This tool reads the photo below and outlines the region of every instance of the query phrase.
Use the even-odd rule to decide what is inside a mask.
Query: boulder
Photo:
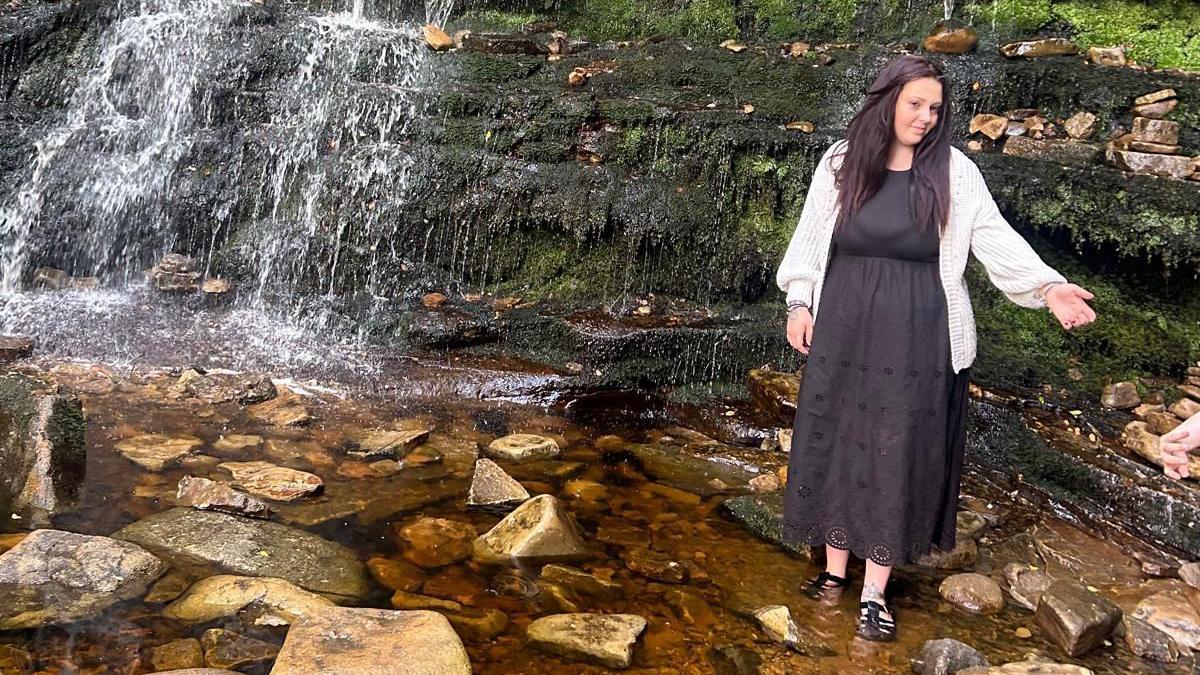
[[[397,611],[341,607],[329,609],[300,621],[291,627],[273,668],[272,675],[471,675],[471,665],[461,641],[445,617],[433,611]]]
[[[152,582],[165,572],[166,564],[137,545],[100,536],[91,536],[46,529],[34,531],[0,557],[0,630],[17,630],[71,622],[95,616],[112,604],[141,596]]]
[[[244,405],[249,405],[271,400],[277,396],[277,391],[270,377],[262,374],[228,373],[217,373],[213,372],[196,377],[190,377],[182,383],[184,392],[211,404],[218,404],[234,402]]]
[[[219,511],[259,518],[269,518],[271,511],[267,504],[261,500],[236,490],[226,484],[199,477],[187,476],[180,480],[176,497],[178,503],[200,509]]]
[[[1179,155],[1169,155],[1108,148],[1107,155],[1110,162],[1119,169],[1126,171],[1182,179],[1189,177],[1193,171],[1190,157]]]
[[[397,528],[397,538],[401,545],[403,557],[416,565],[427,568],[441,567],[465,560],[471,556],[473,540],[479,535],[474,526],[468,523],[439,518],[420,517]]]
[[[202,579],[194,584],[181,596],[162,610],[165,616],[186,623],[199,624],[244,613],[253,614],[255,624],[277,626],[288,625],[335,604],[330,599],[307,591],[283,579],[229,575],[217,575]]]
[[[539,459],[553,457],[559,455],[560,449],[556,441],[547,437],[531,434],[511,434],[494,440],[485,448],[485,453],[494,458],[520,462],[532,459]]]
[[[797,624],[792,617],[788,608],[783,605],[764,606],[754,611],[753,615],[760,627],[769,638],[805,656],[814,657],[832,656],[836,653],[819,638]]]
[[[208,629],[201,635],[200,643],[204,653],[205,664],[211,667],[227,669],[246,669],[273,660],[280,649],[274,644],[248,637],[223,629]]]
[[[913,671],[921,675],[949,675],[971,667],[986,667],[990,664],[985,657],[969,645],[950,638],[927,640],[922,647],[920,655],[915,659],[912,665]]]
[[[227,462],[217,465],[231,474],[235,484],[252,494],[278,501],[289,502],[319,493],[325,487],[322,479],[314,474],[284,467],[261,461]]]
[[[184,638],[175,640],[156,647],[151,652],[151,665],[157,670],[169,670],[193,668],[203,668],[205,665],[203,649],[199,640],[194,638]]]
[[[1176,662],[1184,651],[1174,639],[1169,634],[1142,620],[1131,615],[1126,615],[1123,620],[1125,643],[1134,654],[1144,659],[1170,663]]]
[[[507,516],[489,531],[475,540],[473,548],[474,556],[482,562],[502,564],[511,562],[530,563],[570,562],[585,560],[594,555],[585,543],[580,527],[555,497],[544,493],[527,501]]]
[[[748,387],[751,398],[756,407],[766,412],[782,423],[790,424],[793,420],[796,410],[796,402],[799,394],[800,376],[790,373],[784,373],[761,369],[752,369],[748,376]]]
[[[1023,41],[1006,44],[1000,47],[1000,53],[1009,58],[1035,58],[1052,56],[1071,55],[1076,54],[1078,50],[1076,45],[1069,40],[1061,38],[1047,38],[1035,40]]]
[[[371,592],[371,585],[363,565],[352,550],[311,533],[276,523],[214,512],[182,507],[155,514],[127,526],[114,534],[115,538],[136,543],[166,560],[174,567],[192,571],[198,576],[219,573],[284,579],[310,591],[343,601],[366,597]]]
[[[605,614],[572,613],[546,616],[535,620],[526,628],[526,635],[530,644],[547,652],[594,663],[610,668],[626,668],[632,663],[634,645],[648,624],[641,616],[627,614]]]
[[[1003,592],[997,583],[987,576],[975,573],[962,573],[949,576],[939,585],[939,593],[947,601],[969,612],[983,614],[991,614],[999,611],[1004,605]]]
[[[1058,580],[1043,592],[1034,615],[1035,620],[1051,640],[1072,657],[1080,656],[1105,641],[1122,618],[1122,610],[1111,602],[1090,591],[1075,580]]]
[[[186,255],[172,253],[166,255],[154,267],[147,271],[147,280],[152,287],[161,292],[176,293],[186,293],[196,291],[199,287],[199,282],[201,275],[194,260]]]
[[[115,445],[115,449],[128,459],[151,471],[161,471],[189,455],[204,445],[204,441],[192,435],[143,434],[122,440]]]
[[[479,458],[476,463],[467,501],[468,506],[491,508],[503,508],[516,506],[530,498],[528,491],[493,461],[486,458]]]
[[[1017,603],[1030,610],[1035,610],[1042,593],[1053,583],[1053,579],[1042,570],[1020,563],[1008,563],[1004,569],[1004,575],[1008,585],[1009,594]]]
[[[978,38],[976,31],[972,28],[954,20],[944,20],[938,22],[924,40],[923,45],[926,52],[950,54],[964,54],[975,48]]]
[[[33,380],[19,375],[0,376],[0,511],[6,518],[13,513],[32,511],[44,514],[53,514],[73,506],[85,476],[86,468],[85,420],[80,402],[73,396],[60,393],[42,394]]]
[[[1107,407],[1122,409],[1133,409],[1142,403],[1135,383],[1131,381],[1123,381],[1106,385],[1103,390],[1100,403]]]
[[[0,363],[9,363],[26,358],[32,355],[34,347],[34,342],[32,338],[28,336],[16,335],[0,335]]]
[[[1186,649],[1200,649],[1200,592],[1189,588],[1185,591],[1173,590],[1159,592],[1149,596],[1140,601],[1133,612],[1133,618],[1141,620],[1166,633]]]

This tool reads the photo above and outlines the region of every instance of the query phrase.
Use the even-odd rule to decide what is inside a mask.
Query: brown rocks
[[[403,457],[416,446],[426,440],[431,431],[428,427],[392,430],[375,430],[362,433],[351,438],[346,450],[347,455],[368,459],[397,458]]]
[[[1174,89],[1167,88],[1137,97],[1134,101],[1134,106],[1141,105],[1151,104],[1168,99],[1173,99],[1177,95]]]
[[[1189,384],[1181,384],[1176,387],[1179,392],[1180,392],[1193,401],[1200,402],[1200,386]]]
[[[1095,162],[1100,150],[1098,146],[1092,144],[1059,140],[1048,140],[1032,138],[1025,136],[1011,136],[1005,142],[1003,148],[1003,154],[1023,157],[1029,157],[1066,164],[1089,165]]]
[[[790,423],[795,414],[800,381],[799,375],[752,368],[748,376],[748,388],[753,403],[760,409],[765,411],[782,422]]]
[[[209,297],[223,296],[229,294],[233,289],[233,284],[229,280],[221,278],[208,278],[202,284],[200,289],[202,293]]]
[[[781,485],[780,479],[776,474],[770,473],[765,473],[751,479],[748,483],[751,489],[757,492],[773,492],[780,489]]]
[[[222,629],[208,629],[201,635],[200,642],[204,655],[205,664],[210,667],[228,669],[242,669],[252,667],[272,660],[280,650],[275,645]]]
[[[998,611],[1004,607],[1004,599],[1002,591],[998,584],[987,576],[974,573],[962,573],[947,577],[939,587],[939,593],[945,600],[969,612],[981,614],[990,614]]]
[[[190,374],[196,371],[187,371],[180,379],[179,383],[187,394],[194,396],[210,404],[218,404],[232,402],[247,405],[263,402],[276,397],[277,391],[270,377],[262,374],[210,373],[197,376]]]
[[[1075,114],[1064,122],[1064,127],[1071,138],[1080,139],[1086,139],[1092,136],[1095,130],[1095,126],[1097,118],[1094,114],[1084,111],[1080,111]]]
[[[397,529],[397,536],[402,548],[402,554],[405,559],[421,567],[434,568],[452,564],[469,558],[472,551],[472,543],[478,534],[472,524],[438,518],[420,517],[405,524]]]
[[[978,553],[978,545],[972,537],[956,536],[956,546],[948,551],[944,551],[935,546],[926,554],[920,557],[916,562],[920,566],[937,569],[951,570],[964,569],[971,567],[975,563]]]
[[[458,611],[446,613],[445,616],[460,637],[468,642],[489,642],[505,631],[510,623],[508,617],[504,612],[490,608],[478,609],[464,608]]]
[[[578,595],[601,600],[610,600],[618,598],[622,591],[620,583],[605,579],[576,568],[562,565],[551,564],[543,567],[539,579],[539,583],[553,584],[565,588]]]
[[[31,337],[18,335],[4,335],[0,337],[0,363],[10,363],[25,358],[33,354],[34,342]]]
[[[435,610],[456,611],[461,610],[462,605],[456,601],[445,600],[429,596],[401,591],[397,591],[392,595],[391,602],[393,608],[404,610]]]
[[[201,275],[194,260],[188,256],[172,253],[164,256],[157,265],[147,271],[147,279],[151,286],[160,292],[177,293],[195,292],[199,287],[199,280]]]
[[[1126,56],[1122,47],[1089,47],[1088,52],[1089,60],[1096,65],[1112,67],[1122,67],[1126,65]]]
[[[151,653],[151,664],[157,670],[170,670],[190,668],[201,668],[205,666],[204,654],[200,641],[194,638],[187,638],[174,640],[154,648]]]
[[[422,303],[425,307],[434,308],[439,307],[447,301],[447,296],[439,292],[431,292],[422,296]]]
[[[311,420],[311,415],[301,402],[300,397],[293,392],[285,388],[279,387],[277,396],[271,400],[253,405],[246,409],[247,414],[252,418],[267,425],[279,427],[295,427],[307,425]]]
[[[1006,44],[1000,47],[1000,53],[1009,58],[1035,58],[1076,54],[1078,50],[1076,45],[1069,40],[1061,38],[1048,38],[1044,39],[1024,41]]]
[[[87,464],[86,423],[80,400],[73,395],[65,393],[42,393],[38,383],[21,375],[0,376],[0,513],[45,516],[73,506],[85,477]]]
[[[787,606],[780,605],[760,607],[752,613],[763,632],[771,639],[805,656],[815,657],[832,656],[835,652],[811,632],[797,624],[792,617]]]
[[[923,45],[925,51],[936,53],[953,54],[962,54],[971,51],[977,45],[978,37],[974,29],[957,21],[948,20],[938,22],[924,40]]]
[[[1179,571],[1179,577],[1187,584],[1193,588],[1200,589],[1200,561],[1186,563],[1180,566]]]
[[[1139,619],[1169,635],[1185,649],[1200,649],[1200,592],[1189,588],[1185,590],[1169,590],[1156,593],[1145,598],[1139,602],[1133,613],[1134,619]]]
[[[258,518],[269,518],[271,511],[265,502],[238,491],[228,485],[200,477],[186,476],[178,484],[177,500],[181,504],[200,509],[221,511]]]
[[[253,435],[230,434],[221,436],[217,441],[212,443],[212,448],[215,452],[226,455],[235,455],[257,451],[262,446],[263,440],[262,436]]]
[[[1009,594],[1017,603],[1030,610],[1035,610],[1042,593],[1052,585],[1053,579],[1042,570],[1020,563],[1010,563],[1005,566],[1003,573],[1008,584]]]
[[[1160,437],[1149,430],[1147,421],[1134,421],[1126,425],[1121,437],[1123,445],[1156,466],[1162,467],[1161,443]],[[1200,479],[1200,457],[1191,452],[1188,456],[1189,478],[1194,479]]]
[[[1057,580],[1042,595],[1034,615],[1035,620],[1050,639],[1071,656],[1077,657],[1097,646],[1107,639],[1121,619],[1122,613],[1119,607],[1089,590],[1075,580]]]
[[[293,501],[321,492],[324,484],[320,477],[310,473],[284,467],[261,461],[225,462],[217,465],[230,473],[235,484],[252,494],[277,501]]]
[[[455,43],[453,39],[438,26],[431,24],[425,24],[423,27],[423,36],[426,44],[432,51],[446,51],[455,47]]]
[[[419,589],[425,580],[425,573],[416,566],[404,560],[400,560],[379,556],[373,556],[367,560],[367,566],[376,581],[389,590],[398,591],[414,592]]]
[[[1173,146],[1178,145],[1180,124],[1172,121],[1142,117],[1135,117],[1132,131],[1135,140],[1145,142]]]
[[[747,50],[749,48],[744,44],[732,39],[723,40],[718,46],[734,53],[741,53]]]
[[[1181,398],[1169,407],[1169,411],[1174,414],[1182,420],[1185,420],[1196,414],[1200,413],[1200,403],[1188,398]]]
[[[474,506],[492,508],[504,508],[513,507],[529,499],[528,491],[493,461],[486,458],[480,458],[476,462],[467,501],[468,506]]]
[[[646,620],[639,616],[627,614],[592,614],[575,613],[546,616],[533,621],[526,629],[527,640],[535,647],[551,653],[595,663],[610,668],[627,668],[632,662],[634,644],[647,625]]]
[[[560,453],[560,449],[556,441],[544,436],[518,433],[505,436],[493,440],[485,449],[485,453],[494,458],[515,461],[554,457]]]
[[[665,583],[680,584],[686,582],[690,575],[690,567],[685,563],[675,559],[668,555],[645,548],[638,547],[631,548],[624,552],[624,560],[629,569],[647,578]]]
[[[580,528],[555,497],[544,494],[528,500],[474,542],[474,556],[484,562],[501,563],[529,561],[552,562],[568,562],[589,559],[592,555],[584,540]]]
[[[1133,115],[1153,119],[1163,119],[1178,106],[1178,99],[1169,99],[1161,101],[1139,105],[1135,105],[1132,109]]]
[[[970,122],[969,129],[970,134],[981,133],[993,140],[997,140],[1005,136],[1009,123],[1009,119],[1004,116],[984,113],[973,116]]]
[[[913,664],[913,671],[921,675],[948,675],[968,668],[981,666],[985,667],[989,665],[988,660],[981,655],[978,651],[966,644],[953,639],[943,638],[944,639],[928,640],[923,644],[920,654]]]
[[[162,610],[165,616],[185,623],[198,624],[242,614],[259,625],[283,626],[288,625],[334,604],[331,600],[303,589],[283,579],[229,575],[215,575],[196,582],[181,596]]]
[[[1151,412],[1144,417],[1149,433],[1160,436],[1166,434],[1178,427],[1182,422],[1179,418],[1172,414],[1164,412]]]
[[[813,133],[815,130],[815,125],[813,122],[805,120],[792,120],[785,124],[784,128],[789,131],[799,131],[803,133]]]
[[[1124,381],[1106,385],[1101,396],[1101,404],[1108,407],[1120,409],[1133,409],[1142,403],[1135,383],[1130,381]]]
[[[306,618],[291,627],[272,671],[272,675],[394,675],[398,672],[426,675],[470,675],[472,671],[467,653],[447,619],[433,611],[395,611],[372,609],[331,607],[316,616]]]
[[[1168,634],[1141,619],[1126,614],[1123,621],[1124,627],[1124,639],[1126,644],[1133,653],[1142,658],[1155,661],[1173,663],[1177,661],[1182,651],[1177,642]]]
[[[164,434],[145,434],[120,441],[115,446],[116,450],[130,460],[151,471],[160,471],[190,454],[203,445],[203,441],[197,437],[186,435],[172,436]]]

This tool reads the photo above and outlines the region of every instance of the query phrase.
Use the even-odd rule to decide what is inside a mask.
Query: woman
[[[1019,306],[1048,307],[1066,330],[1085,325],[1096,317],[1085,301],[1093,296],[1046,265],[1001,216],[975,164],[950,144],[950,96],[939,66],[921,56],[904,55],[887,64],[868,91],[864,105],[848,126],[846,139],[832,144],[818,163],[799,222],[777,275],[778,286],[788,294],[788,343],[808,357],[797,407],[785,502],[784,535],[792,540],[826,548],[826,568],[805,590],[813,598],[847,585],[846,568],[850,552],[867,560],[857,634],[869,640],[894,640],[896,623],[883,595],[893,565],[915,561],[935,545],[944,550],[954,548],[957,500],[964,447],[968,373],[976,351],[975,325],[963,275],[969,252],[983,263],[991,281]]]

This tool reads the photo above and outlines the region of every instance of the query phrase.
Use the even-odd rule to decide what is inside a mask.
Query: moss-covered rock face
[[[69,396],[42,393],[37,382],[19,375],[0,376],[0,512],[7,513],[37,511],[43,514],[68,506],[77,494],[86,470],[85,421],[79,401]]]

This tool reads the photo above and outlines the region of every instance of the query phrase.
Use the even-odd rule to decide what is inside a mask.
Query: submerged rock
[[[0,429],[5,431],[0,437],[0,513],[5,515],[31,510],[46,514],[52,514],[72,506],[84,479],[86,470],[85,420],[80,402],[76,397],[63,394],[38,394],[35,381],[19,375],[0,376]]]
[[[251,418],[268,425],[280,427],[297,427],[306,425],[313,419],[307,408],[303,405],[299,396],[286,388],[278,387],[279,394],[273,399],[247,407],[247,412]]]
[[[1120,621],[1122,616],[1121,609],[1111,602],[1090,591],[1081,584],[1073,580],[1057,580],[1042,594],[1034,616],[1036,622],[1046,633],[1048,637],[1069,655],[1075,657],[1086,653],[1106,640]]]
[[[0,556],[0,630],[17,630],[75,621],[96,615],[114,603],[141,596],[150,584],[166,570],[166,565],[154,555],[131,543],[103,537],[47,529],[32,532],[16,546]]]
[[[364,567],[353,551],[311,533],[268,521],[250,519],[223,513],[182,508],[175,508],[146,518],[125,527],[112,536],[136,543],[168,561],[172,566],[194,571],[198,575],[216,573],[279,578],[289,581],[307,590],[341,600],[364,598],[370,593],[371,586]]]
[[[395,458],[402,458],[417,445],[425,441],[431,432],[427,427],[422,429],[384,430],[376,430],[363,433],[351,438],[346,453],[352,456],[368,459]]]
[[[471,556],[473,540],[479,535],[474,526],[468,523],[439,518],[420,517],[397,528],[397,538],[401,545],[403,558],[421,567],[432,568],[441,567],[465,560]]]
[[[626,668],[632,663],[633,648],[638,638],[647,626],[646,620],[640,616],[628,614],[599,614],[573,613],[547,616],[535,620],[526,628],[526,635],[531,645],[551,653],[595,663],[611,668]]]
[[[228,471],[236,484],[252,494],[278,501],[289,502],[319,493],[325,485],[320,477],[310,473],[259,461],[249,462],[225,462],[217,466]]]
[[[623,590],[621,585],[617,582],[601,578],[580,569],[563,565],[551,564],[543,566],[539,579],[539,583],[551,583],[567,589],[583,597],[589,597],[600,600],[613,600],[620,596]]]
[[[251,638],[223,629],[208,629],[201,635],[200,642],[204,655],[204,659],[207,666],[226,669],[245,669],[272,660],[280,650],[274,644]]]
[[[531,434],[511,434],[494,440],[486,447],[485,451],[490,457],[516,461],[520,461],[553,457],[559,455],[560,449],[556,441],[547,437]]]
[[[1003,592],[997,583],[988,577],[977,573],[963,573],[949,576],[939,585],[939,593],[947,601],[972,613],[989,614],[999,611],[1004,605]]]
[[[1157,661],[1171,663],[1176,662],[1183,651],[1175,640],[1167,633],[1141,619],[1127,614],[1123,620],[1125,643],[1134,654],[1142,658]]]
[[[288,625],[315,612],[335,604],[327,598],[307,591],[283,579],[229,575],[218,575],[202,579],[194,584],[180,597],[162,610],[165,616],[187,623],[205,623],[221,618],[230,617],[248,610],[254,615],[254,624],[275,626]]]
[[[178,484],[177,500],[181,504],[204,510],[213,510],[259,518],[268,518],[272,512],[266,503],[261,500],[236,490],[226,484],[199,477],[185,476]]]
[[[13,335],[0,335],[0,363],[9,363],[26,358],[32,355],[34,347],[34,342],[32,338],[27,336]]]
[[[489,642],[506,630],[509,624],[509,617],[503,612],[491,608],[477,609],[465,608],[459,611],[445,614],[446,617],[461,638],[473,642]]]
[[[960,641],[948,638],[927,640],[922,647],[920,655],[913,661],[912,670],[921,675],[948,675],[973,667],[986,667],[990,664],[985,657],[972,647]]]
[[[486,458],[480,458],[476,462],[467,502],[468,506],[475,506],[493,508],[503,508],[517,505],[529,499],[528,491],[493,461]]]
[[[1017,603],[1030,610],[1035,610],[1042,593],[1052,585],[1053,579],[1042,570],[1020,563],[1010,563],[1005,566],[1003,573],[1008,584],[1009,594]]]
[[[199,640],[195,638],[177,639],[154,648],[151,653],[151,665],[157,670],[171,670],[193,668],[203,668],[205,664],[203,649]]]
[[[203,446],[204,442],[197,437],[188,435],[145,434],[119,441],[114,448],[128,459],[151,471],[161,471]]]
[[[276,397],[277,391],[270,377],[262,374],[209,373],[198,377],[191,377],[183,383],[184,392],[208,403],[217,404],[232,402],[247,405],[264,402]]]
[[[1169,635],[1182,646],[1188,649],[1200,649],[1200,593],[1190,588],[1186,592],[1174,590],[1159,592],[1149,596],[1140,601],[1133,613],[1133,617],[1143,621]]]
[[[568,562],[584,560],[592,557],[593,553],[586,544],[579,526],[554,496],[542,494],[527,501],[507,516],[489,531],[475,540],[473,549],[475,557],[484,562],[494,563],[525,562]]]
[[[271,675],[471,675],[469,659],[460,639],[444,616],[432,611],[397,611],[357,608],[329,608],[292,626],[275,662]]]
[[[820,657],[836,655],[835,651],[806,629],[796,624],[787,607],[783,605],[772,605],[756,609],[752,614],[769,638],[805,656]]]

